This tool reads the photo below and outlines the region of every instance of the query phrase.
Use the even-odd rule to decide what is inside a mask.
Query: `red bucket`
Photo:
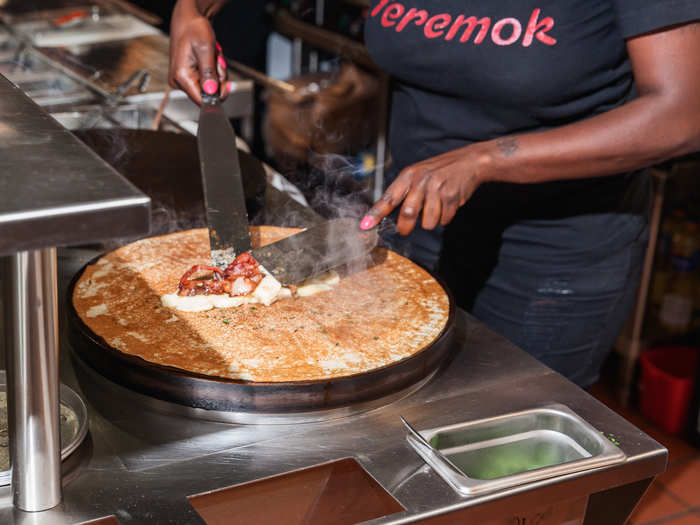
[[[690,347],[668,347],[649,350],[640,356],[641,368],[641,379],[639,387],[641,412],[648,418],[669,434],[677,434],[683,431],[685,425],[693,390],[694,382],[698,361],[698,350]]]

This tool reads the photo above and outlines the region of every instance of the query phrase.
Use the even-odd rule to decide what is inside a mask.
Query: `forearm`
[[[527,183],[562,179],[601,176],[625,172],[654,164],[672,157],[700,150],[700,99],[697,95],[697,86],[700,82],[700,61],[697,57],[697,51],[700,47],[700,24],[697,22],[644,35],[628,41],[627,45],[639,94],[638,98],[615,109],[580,122],[547,131],[499,139],[479,145],[483,179]]]
[[[647,94],[618,108],[586,120],[547,131],[501,138],[479,145],[482,164],[481,173],[483,180],[524,183],[532,183],[556,180],[592,177],[621,173],[648,166],[670,158],[700,149],[700,104],[694,103],[695,108],[675,102],[660,94]]]

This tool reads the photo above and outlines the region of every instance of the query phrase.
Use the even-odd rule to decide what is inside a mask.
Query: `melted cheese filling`
[[[281,299],[293,297],[290,289],[282,286],[280,282],[261,267],[265,275],[256,288],[251,294],[239,296],[231,296],[227,294],[220,294],[185,296],[181,296],[176,293],[168,294],[161,296],[161,301],[164,306],[175,310],[191,312],[205,311],[214,308],[224,308],[237,307],[247,304],[262,304],[267,306]],[[340,280],[339,275],[333,270],[304,281],[297,286],[297,296],[304,297],[331,290]]]

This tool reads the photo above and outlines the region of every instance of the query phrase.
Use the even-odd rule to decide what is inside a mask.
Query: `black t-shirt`
[[[372,0],[365,28],[365,42],[376,63],[393,76],[390,146],[393,162],[389,177],[410,164],[471,143],[511,134],[544,130],[585,119],[619,106],[636,96],[631,64],[626,49],[625,39],[675,24],[700,19],[700,0]],[[455,274],[488,273],[497,257],[536,257],[566,265],[611,252],[626,240],[607,233],[627,228],[630,216],[638,224],[648,208],[649,179],[636,173],[616,176],[533,184],[482,184],[446,230],[442,257],[455,267]],[[502,239],[531,239],[527,242],[502,244]]]
[[[620,105],[634,95],[632,71],[624,39],[660,28],[700,18],[700,0],[372,0],[365,31],[366,44],[376,63],[398,80],[392,96],[391,151],[393,160],[399,168],[476,141],[482,141],[509,134],[541,130],[563,125],[595,115]]]

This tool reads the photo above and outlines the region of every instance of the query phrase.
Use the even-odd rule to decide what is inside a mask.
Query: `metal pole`
[[[51,248],[43,250],[23,251],[7,258],[4,307],[7,361],[7,394],[13,497],[14,505],[23,511],[40,511],[55,507],[61,500],[58,351],[56,249]]]

